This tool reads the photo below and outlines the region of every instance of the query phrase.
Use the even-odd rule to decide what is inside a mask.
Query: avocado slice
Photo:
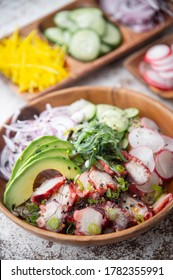
[[[73,149],[73,145],[70,142],[58,139],[57,137],[51,136],[44,136],[42,137],[37,139],[30,143],[30,144],[23,152],[19,159],[17,160],[12,172],[10,179],[6,186],[6,189],[10,183],[23,166],[24,164],[30,157],[35,155],[43,151],[47,150],[51,148],[57,148],[68,149],[72,150]]]
[[[33,187],[35,179],[40,172],[42,172],[47,169],[53,169],[58,171],[62,174],[68,179],[74,179],[77,175],[81,173],[81,169],[70,160],[62,157],[46,156],[47,157],[42,157],[38,159],[34,160],[24,168],[22,169],[21,173],[12,180],[8,187],[5,191],[4,196],[4,203],[8,209],[12,210],[15,207],[19,206],[30,198],[33,192]]]
[[[22,154],[18,159],[16,162],[11,175],[10,180],[14,177],[16,173],[20,168],[23,164],[23,163],[30,155],[30,154],[41,146],[50,142],[53,141],[57,140],[57,137],[53,136],[44,136],[42,137],[37,139],[33,141],[27,146]],[[7,185],[8,187],[8,184]]]
[[[69,159],[68,151],[70,150],[65,149],[49,148],[51,149],[44,150],[41,152],[29,157],[24,163],[20,169],[18,171],[14,177],[19,176],[19,175],[25,167],[33,162],[33,161],[43,157],[49,156],[48,157],[54,156],[52,157],[59,157],[59,156],[64,158]]]

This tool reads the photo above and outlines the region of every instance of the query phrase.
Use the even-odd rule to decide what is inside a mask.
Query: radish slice
[[[151,64],[151,68],[156,71],[159,72],[173,71],[173,61],[171,61],[171,62],[166,64],[162,66],[158,66],[153,64]]]
[[[162,59],[155,61],[151,61],[152,64],[156,66],[164,66],[164,65],[173,63],[173,53],[170,54],[170,55]]]
[[[173,152],[173,138],[163,135],[162,136],[164,140],[165,145],[164,148],[172,152]]]
[[[146,117],[144,117],[141,119],[141,123],[144,128],[147,128],[155,131],[159,131],[159,126],[152,120]]]
[[[172,71],[160,72],[157,73],[161,76],[160,77],[167,79],[173,79],[173,69]]]
[[[150,179],[146,184],[142,185],[136,185],[136,188],[142,192],[145,193],[153,192],[152,186],[155,185],[160,185],[160,179],[158,175],[156,175],[158,174],[154,172],[151,174],[151,178]]]
[[[39,204],[42,200],[47,199],[56,191],[57,191],[58,188],[65,183],[66,178],[63,176],[59,177],[56,177],[52,179],[46,181],[42,183],[40,187],[32,194],[31,201],[37,204],[38,202]]]
[[[155,164],[154,160],[153,153],[152,149],[146,146],[141,146],[136,148],[135,148],[130,151],[130,154],[138,159],[142,161],[142,163],[151,171],[149,172],[153,172],[154,168],[155,168]]]
[[[164,44],[161,44],[154,46],[149,49],[146,53],[144,59],[146,62],[150,62],[159,60],[164,58],[168,56],[171,52],[170,48],[166,45]]]
[[[163,194],[153,205],[153,210],[154,214],[157,214],[158,213],[173,200],[173,194],[171,193],[167,193],[169,194]]]
[[[164,147],[164,141],[160,134],[152,130],[145,128],[136,128],[129,133],[129,137],[128,137],[130,145],[134,148],[136,148],[140,146],[147,146],[152,149],[153,153],[157,152]]]
[[[147,69],[149,70],[146,70],[144,74],[144,78],[147,82],[148,83],[153,86],[164,90],[169,90],[173,88],[173,79],[165,79],[160,77],[157,72],[151,69]]]
[[[159,176],[164,180],[171,179],[173,176],[173,153],[170,151],[165,149],[158,153],[155,160],[156,167],[156,171]]]

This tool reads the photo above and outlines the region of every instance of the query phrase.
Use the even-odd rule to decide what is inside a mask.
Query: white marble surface
[[[84,248],[65,246],[42,240],[24,231],[7,219],[4,215],[0,213],[0,259],[173,259],[173,218],[171,214],[156,227],[139,237],[131,240],[114,245]],[[50,1],[46,0],[29,1],[25,0],[0,0],[0,37],[10,32],[16,28],[24,25],[48,13],[58,7],[70,1],[67,0],[54,0]],[[119,86],[119,85],[133,89],[157,99],[164,103],[169,107],[173,109],[173,100],[166,101],[156,96],[144,85],[138,81],[126,70],[122,67],[122,60],[109,65],[76,83],[77,86],[88,85],[96,85]],[[0,126],[13,113],[26,103],[12,92],[4,82],[0,80]]]

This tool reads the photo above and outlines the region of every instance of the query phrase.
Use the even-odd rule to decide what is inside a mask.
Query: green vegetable
[[[107,198],[116,199],[119,197],[120,192],[118,191],[114,191],[109,188],[108,188],[106,192],[106,196]]]
[[[123,179],[125,178],[117,178],[118,183],[118,187],[119,191],[123,191],[124,192],[128,190],[128,182]]]
[[[26,207],[30,214],[32,214],[39,211],[40,209],[38,205],[34,203],[30,202],[32,203],[26,203]]]
[[[59,219],[55,217],[52,217],[48,220],[47,225],[50,229],[55,230],[59,228],[60,224],[60,220]]]
[[[99,226],[96,224],[92,223],[88,225],[88,232],[92,235],[97,235],[101,233],[101,229],[100,226]]]
[[[91,198],[87,198],[89,199],[87,200],[89,204],[95,204],[102,203],[106,200],[102,197],[103,198],[96,200],[98,199],[94,199],[90,197]]]
[[[137,224],[143,223],[145,221],[143,216],[139,214],[140,215],[136,215],[135,217]]]
[[[114,208],[109,208],[108,213],[108,217],[110,221],[114,221],[116,219],[117,215],[117,210]]]
[[[156,184],[152,185],[151,187],[154,191],[154,199],[155,201],[162,195],[163,191],[162,187],[158,185],[154,185]]]
[[[75,223],[68,223],[67,226],[66,230],[66,234],[73,235],[74,235],[75,229]]]
[[[81,154],[85,160],[89,160],[88,169],[95,163],[97,156],[101,156],[106,159],[113,159],[123,161],[125,160],[123,156],[120,151],[119,146],[120,141],[118,135],[119,137],[119,133],[115,131],[104,123],[100,123],[96,121],[94,121],[90,123],[83,126],[81,130],[74,132],[73,136],[72,141],[76,149],[76,152]]]
[[[123,166],[121,165],[116,165],[115,168],[118,172],[123,172],[125,170]]]

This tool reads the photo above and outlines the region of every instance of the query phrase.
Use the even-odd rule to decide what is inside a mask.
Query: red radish
[[[73,216],[76,223],[76,229],[75,234],[78,235],[89,235],[100,234],[101,232],[103,220],[103,218],[102,214],[98,211],[92,208],[88,207],[85,208],[81,210],[77,210],[74,212],[74,216]],[[93,229],[93,233],[92,230],[92,225],[94,225]],[[94,234],[94,229],[96,229],[95,233]]]
[[[158,44],[158,45],[151,47],[146,53],[144,59],[145,61],[150,63],[151,62],[157,61],[167,57],[171,52],[170,48],[167,45],[163,44]]]
[[[154,160],[153,153],[152,149],[147,146],[141,146],[136,148],[135,148],[130,151],[129,153],[133,156],[142,161],[142,163],[151,171],[149,172],[153,172],[154,168],[155,168],[155,164]]]
[[[73,184],[64,184],[66,185],[62,185],[55,194],[54,194],[49,198],[48,202],[50,202],[54,201],[60,204],[65,212],[69,210],[69,209],[73,204],[76,198],[76,193]]]
[[[151,172],[151,177],[149,181],[146,184],[142,185],[136,185],[136,188],[140,191],[144,193],[154,192],[153,191],[152,186],[155,185],[160,185],[160,180],[161,180],[155,172],[153,172],[152,174]]]
[[[144,184],[150,180],[150,176],[151,176],[149,169],[146,167],[144,165],[140,160],[132,156],[129,162],[125,163],[125,167],[127,171],[127,172],[134,181],[135,183],[139,185],[143,185]]]
[[[105,172],[103,172],[93,167],[89,173],[89,179],[90,181],[95,187],[99,194],[104,194],[108,188],[110,188],[114,190],[116,190],[117,187],[115,182],[113,180],[111,176]]]
[[[157,72],[162,72],[173,71],[173,60],[168,63],[162,66],[157,66],[153,64],[151,64],[151,68]]]
[[[170,55],[162,59],[156,61],[152,61],[151,64],[157,66],[162,66],[173,63],[173,53],[170,54]]]
[[[157,154],[155,161],[156,167],[156,171],[159,176],[164,180],[167,180],[172,178],[173,176],[173,153],[170,151],[165,149],[161,151]]]
[[[90,172],[86,171],[84,172],[80,175],[79,176],[76,181],[77,189],[77,195],[80,197],[85,197],[94,192],[95,190],[91,183],[89,181],[89,173]]]
[[[167,193],[169,194],[164,194],[153,204],[153,208],[154,214],[157,214],[158,213],[173,200],[173,194],[171,193]]]
[[[147,128],[155,131],[159,131],[159,126],[152,120],[146,117],[142,117],[144,118],[141,118],[141,123],[144,128]]]
[[[172,71],[160,72],[157,73],[161,76],[160,77],[167,79],[173,79],[173,69]]]
[[[173,80],[171,79],[167,79],[161,78],[157,72],[151,69],[147,69],[149,70],[146,70],[144,74],[144,78],[148,84],[157,88],[165,90],[169,90],[173,88]]]
[[[173,138],[163,135],[162,136],[164,140],[165,145],[164,148],[171,151],[172,153],[173,151]]]
[[[129,133],[129,135],[128,139],[131,146],[131,147],[136,148],[140,146],[146,146],[152,149],[153,153],[157,152],[164,147],[164,141],[160,134],[150,129],[144,128],[136,128]]]
[[[48,199],[59,187],[65,183],[66,179],[64,176],[60,176],[62,177],[56,177],[52,179],[46,181],[42,183],[40,187],[36,189],[37,190],[33,192],[31,199],[31,201],[37,204],[40,204],[41,201],[45,199]]]

